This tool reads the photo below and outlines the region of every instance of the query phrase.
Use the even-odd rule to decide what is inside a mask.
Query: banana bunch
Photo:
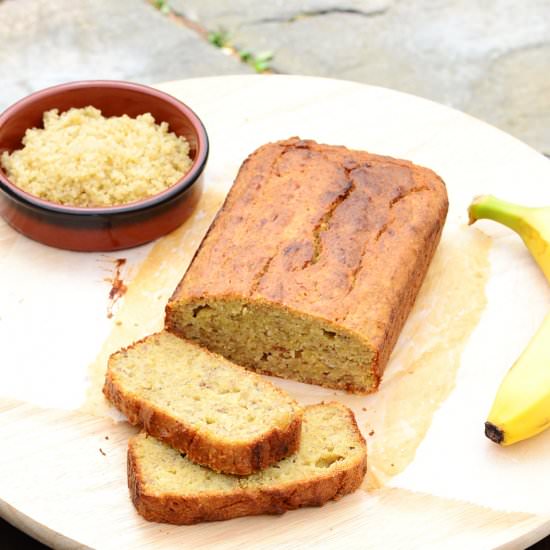
[[[485,435],[493,441],[502,445],[509,445],[533,436],[550,427],[550,313],[549,313],[527,347],[509,370],[499,388],[485,424]],[[490,219],[501,223],[513,230],[520,236],[550,283],[550,207],[542,208],[530,208],[506,202],[491,196],[480,196],[473,201],[468,210],[471,224],[480,219]]]

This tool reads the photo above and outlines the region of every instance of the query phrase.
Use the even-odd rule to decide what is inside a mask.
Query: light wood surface
[[[147,523],[135,512],[129,501],[126,485],[126,441],[135,430],[125,424],[80,414],[38,407],[4,400],[1,407],[0,431],[8,456],[3,459],[0,474],[2,493],[0,513],[17,526],[52,546],[73,548],[74,542],[96,548],[268,548],[301,548],[320,545],[324,548],[490,548],[515,540],[524,544],[533,541],[550,527],[547,520],[524,514],[505,514],[466,504],[395,489],[383,489],[371,496],[361,490],[348,497],[320,508],[304,509],[277,517],[258,517],[181,527]]]
[[[464,226],[466,205],[475,193],[506,191],[506,198],[520,202],[550,202],[550,193],[541,182],[550,180],[550,163],[523,144],[476,120],[436,104],[388,90],[346,82],[298,77],[244,77],[236,76],[174,82],[160,86],[189,104],[203,120],[211,138],[211,154],[205,177],[206,189],[216,197],[194,220],[192,225],[164,241],[164,248],[150,245],[120,254],[80,254],[58,251],[33,243],[4,226],[0,227],[0,262],[2,286],[0,293],[0,335],[2,384],[0,388],[0,514],[21,529],[54,547],[133,548],[495,548],[522,548],[550,533],[550,509],[538,503],[531,508],[508,494],[502,507],[486,491],[484,481],[454,466],[462,457],[440,455],[441,468],[454,464],[446,475],[455,477],[465,489],[457,490],[457,484],[429,483],[422,473],[435,459],[433,439],[448,404],[460,397],[464,411],[485,407],[487,402],[465,401],[461,393],[468,386],[468,368],[476,367],[471,350],[484,326],[477,327],[463,355],[455,387],[441,405],[411,464],[402,474],[415,473],[375,490],[363,489],[335,503],[273,517],[256,517],[185,527],[147,523],[133,510],[126,486],[126,441],[135,430],[123,422],[78,411],[86,395],[88,366],[108,351],[104,344],[124,341],[111,337],[122,317],[106,318],[113,260],[122,255],[128,260],[122,276],[131,284],[141,277],[141,308],[128,310],[124,321],[135,320],[125,337],[144,335],[161,326],[163,303],[180,272],[168,269],[176,249],[182,263],[192,253],[243,159],[259,144],[293,135],[409,159],[435,169],[447,182],[451,203],[446,232]],[[523,250],[498,229],[483,229],[493,237],[488,312],[508,282],[494,274],[501,261],[513,261],[518,298],[505,301],[513,310],[518,336],[509,347],[502,341],[504,359],[509,362],[550,304],[545,284]],[[305,402],[333,397],[333,393],[284,381],[281,385]],[[363,420],[369,413],[362,398],[334,397],[348,403]],[[537,471],[526,448],[513,464]],[[490,474],[494,458],[489,451],[478,465]],[[539,296],[522,314],[520,301],[529,293]],[[122,311],[132,291],[115,306]],[[406,489],[428,487],[431,494]],[[547,439],[539,440],[538,446],[544,453]]]

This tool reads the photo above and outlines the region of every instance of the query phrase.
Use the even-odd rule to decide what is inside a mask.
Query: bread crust
[[[321,506],[331,500],[337,500],[359,488],[364,478],[367,467],[366,445],[352,412],[339,403],[340,407],[346,408],[356,436],[365,450],[358,460],[346,468],[341,468],[330,474],[319,476],[314,479],[305,479],[294,482],[283,483],[278,486],[259,489],[238,489],[230,493],[204,493],[195,495],[163,494],[155,494],[147,490],[133,445],[133,439],[129,440],[128,455],[128,485],[132,501],[140,515],[149,521],[182,525],[189,525],[201,522],[225,520],[245,516],[268,514],[281,514],[291,510],[309,506]]]
[[[124,414],[132,425],[141,426],[149,434],[186,454],[191,461],[219,472],[237,475],[248,475],[266,468],[272,464],[294,453],[299,449],[303,411],[299,408],[296,415],[284,429],[274,427],[262,436],[249,442],[231,444],[225,441],[216,440],[196,429],[176,419],[159,408],[132,393],[125,391],[123,386],[118,382],[115,374],[108,368],[103,389],[104,396],[119,410]],[[140,340],[122,351],[132,348],[144,340]],[[284,395],[283,391],[273,385],[277,392]],[[207,350],[202,350],[214,357],[219,357]],[[236,370],[241,369],[235,365]]]
[[[187,329],[178,326],[177,313],[181,305],[236,298],[252,304],[265,304],[336,327],[342,332],[350,334],[374,355],[370,366],[374,381],[373,387],[364,387],[353,382],[334,382],[313,377],[304,381],[356,393],[369,393],[376,390],[395,343],[415,300],[441,236],[448,208],[448,200],[444,182],[432,171],[407,161],[295,138],[262,146],[245,160],[225,201],[166,307],[166,329],[184,337]],[[331,173],[320,172],[318,182],[307,178],[303,172],[308,163],[319,161]],[[280,375],[257,363],[246,367],[259,373]],[[308,193],[315,184],[323,191],[309,198]],[[223,276],[211,269],[212,265],[223,266]],[[295,210],[308,204],[307,213]],[[317,217],[316,225],[311,221],[314,213]]]

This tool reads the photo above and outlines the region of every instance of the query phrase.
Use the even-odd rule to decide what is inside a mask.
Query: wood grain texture
[[[457,500],[475,487],[477,501],[499,507],[501,498],[491,498],[483,484],[493,471],[501,481],[504,458],[496,462],[489,451],[476,455],[472,446],[479,416],[485,414],[486,404],[473,390],[492,387],[500,376],[494,365],[504,370],[546,311],[550,296],[543,294],[546,285],[519,243],[513,244],[500,229],[486,229],[496,240],[496,266],[514,266],[509,272],[513,290],[498,302],[499,307],[474,354],[466,349],[457,385],[435,416],[458,395],[458,417],[444,428],[454,430],[457,449],[448,444],[444,460],[422,446],[438,426],[434,421],[406,474],[431,456],[445,470],[417,472],[418,486],[433,480],[433,492],[447,490],[437,485],[435,472],[457,480],[444,498],[397,488],[385,488],[372,492],[360,491],[321,508],[297,510],[276,518],[261,516],[185,527],[165,526],[143,521],[131,505],[126,484],[126,451],[128,438],[137,431],[128,424],[69,411],[85,393],[86,365],[96,356],[109,329],[105,316],[107,290],[95,265],[98,257],[61,252],[29,242],[3,225],[0,237],[3,285],[0,342],[3,352],[0,409],[0,515],[54,548],[85,546],[103,548],[380,548],[522,548],[550,533],[550,516],[503,512]],[[549,162],[519,142],[456,111],[403,94],[347,82],[297,77],[229,77],[184,81],[163,85],[163,89],[189,103],[202,118],[210,134],[212,153],[205,175],[207,187],[226,192],[243,159],[260,144],[294,135],[413,160],[440,173],[448,185],[450,204],[447,227],[461,226],[474,189],[496,194],[504,188],[509,201],[550,202]],[[506,479],[508,501],[524,493],[518,509],[544,489],[548,475],[531,480],[516,476],[527,448],[510,452],[512,473]],[[309,386],[288,384],[283,387],[306,403],[335,398],[353,407],[363,429],[370,404]],[[136,250],[125,253],[133,266],[148,252]],[[138,317],[135,322],[144,328],[163,319]],[[474,384],[463,384],[469,370],[473,371]],[[537,298],[526,309],[524,301],[537,292]],[[153,303],[158,297],[150,290],[144,298]],[[80,281],[90,273],[91,282],[86,281],[84,296]],[[485,344],[496,333],[499,346]],[[68,347],[56,345],[61,333]],[[500,287],[488,298],[490,307]],[[437,432],[436,442],[444,440],[444,433]],[[160,257],[157,269],[166,269]],[[465,491],[453,491],[459,483]]]
[[[524,514],[505,514],[467,504],[394,489],[385,489],[369,494],[361,490],[335,503],[330,503],[319,509],[302,509],[277,518],[267,516],[180,527],[149,523],[139,516],[131,504],[126,483],[126,459],[127,439],[137,431],[127,424],[61,410],[41,409],[27,404],[0,400],[0,428],[4,448],[9,450],[3,458],[0,479],[2,490],[0,512],[15,525],[48,544],[67,549],[80,545],[96,548],[236,548],[243,547],[272,548],[312,547],[321,543],[331,548],[421,548],[443,546],[447,548],[488,548],[516,540],[518,547],[533,541],[550,526],[550,520]],[[36,449],[40,449],[40,461],[36,455]]]

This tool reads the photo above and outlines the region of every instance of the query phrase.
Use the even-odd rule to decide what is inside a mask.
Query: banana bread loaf
[[[224,204],[210,228],[185,275],[166,307],[166,328],[257,372],[359,393],[375,391],[396,339],[410,311],[440,237],[448,206],[445,184],[434,172],[406,161],[293,138],[262,146],[246,159]]]
[[[129,442],[128,459],[128,481],[132,499],[139,513],[148,520],[178,524],[192,524],[202,521],[223,520],[246,515],[277,514],[304,506],[319,506],[331,499],[337,499],[356,490],[360,485],[366,472],[366,448],[364,440],[358,429],[352,412],[341,404],[330,403],[306,407],[303,418],[301,444],[298,452],[265,470],[247,477],[239,477],[216,473],[195,464],[170,447],[143,433],[133,437]]]
[[[265,379],[229,362],[225,359],[167,332],[163,332],[150,336],[112,355],[109,360],[104,389],[105,396],[135,424],[143,425],[146,431],[187,454],[190,460],[222,472],[244,475],[260,470],[295,452],[300,444],[302,410],[292,398]]]

